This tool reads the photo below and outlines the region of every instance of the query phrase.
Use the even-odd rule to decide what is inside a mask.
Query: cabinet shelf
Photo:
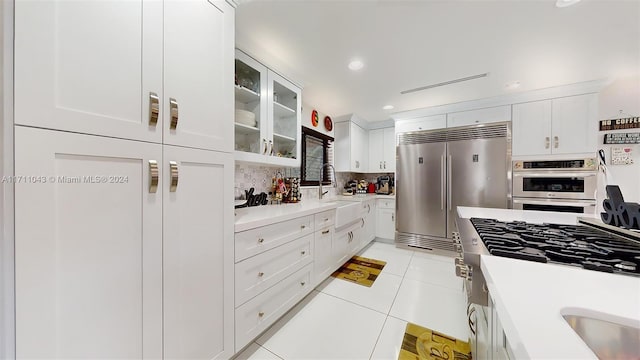
[[[260,94],[257,93],[247,88],[239,86],[240,85],[235,85],[235,100],[244,104],[252,102],[256,102],[260,100]]]
[[[238,133],[245,135],[256,134],[260,132],[260,129],[235,122],[235,131]]]
[[[287,136],[275,133],[273,133],[274,140],[282,140],[291,142],[295,142],[296,141],[294,138]]]
[[[286,106],[276,102],[273,103],[274,107],[274,113],[275,117],[280,118],[287,117],[291,117],[296,115],[296,111]]]

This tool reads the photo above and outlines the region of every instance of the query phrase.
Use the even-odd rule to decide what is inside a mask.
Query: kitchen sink
[[[589,311],[582,309],[569,309],[562,312],[565,320],[570,326],[599,359],[635,359],[640,358],[640,321],[616,317],[607,314]]]
[[[361,202],[349,201],[332,201],[339,204],[336,210],[336,214],[335,227],[339,228],[361,218],[362,206]]]

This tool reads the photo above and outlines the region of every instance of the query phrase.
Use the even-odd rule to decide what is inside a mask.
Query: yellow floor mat
[[[334,277],[353,282],[370,288],[386,264],[386,262],[362,257],[354,256],[331,275]]]
[[[469,343],[411,323],[407,323],[405,333],[399,355],[397,360],[434,360],[439,359],[462,360],[472,360],[471,348]]]

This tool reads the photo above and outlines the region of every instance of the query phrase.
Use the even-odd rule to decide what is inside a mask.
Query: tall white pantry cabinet
[[[234,6],[222,0],[35,1],[15,0],[15,68],[14,91],[15,175],[29,176],[29,181],[15,181],[15,248],[16,358],[124,358],[221,359],[233,356],[233,126]]]

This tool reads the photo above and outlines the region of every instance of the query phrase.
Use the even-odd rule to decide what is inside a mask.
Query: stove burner
[[[593,228],[581,225],[539,224],[533,224],[519,221],[503,222],[491,219],[472,218],[471,221],[489,253],[493,255],[531,261],[557,263],[581,267],[587,269],[606,272],[640,276],[640,244]]]

